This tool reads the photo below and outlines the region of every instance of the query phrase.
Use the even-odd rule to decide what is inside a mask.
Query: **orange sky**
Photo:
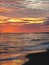
[[[49,21],[48,23],[46,19],[48,18],[48,22],[49,20],[49,4],[46,0],[40,1],[42,0],[34,0],[36,1],[32,0],[31,1],[29,0],[1,0],[0,3],[0,32],[7,33],[20,33],[25,32],[23,33],[28,32],[49,32]]]
[[[31,32],[49,32],[49,24],[48,27],[45,23],[44,25],[46,18],[15,18],[3,16],[0,16],[0,32],[7,33],[21,33],[25,32],[23,33],[28,32],[26,33]]]
[[[4,25],[0,25],[0,32],[7,33],[21,33],[25,32],[23,33],[28,32],[26,33],[31,32],[49,32],[49,26],[44,25],[40,25],[40,28],[39,25],[33,25],[35,24],[29,25],[31,24],[19,25],[14,25],[2,24]]]

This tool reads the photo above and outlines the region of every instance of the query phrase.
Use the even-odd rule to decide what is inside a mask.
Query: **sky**
[[[9,32],[7,33],[14,32],[19,32],[17,33],[22,32],[49,32],[49,21],[48,23],[49,19],[49,0],[0,0],[0,32],[4,32],[6,33]]]

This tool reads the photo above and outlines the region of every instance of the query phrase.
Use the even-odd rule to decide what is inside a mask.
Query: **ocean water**
[[[32,51],[38,50],[42,51],[40,50],[45,50],[49,49],[49,33],[45,33],[47,32],[43,33],[0,33],[0,65],[22,65],[24,62],[26,53]]]

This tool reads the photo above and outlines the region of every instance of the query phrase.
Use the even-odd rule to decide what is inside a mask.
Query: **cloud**
[[[49,27],[49,17],[47,17],[44,23],[46,25],[48,25],[47,28]]]
[[[14,9],[7,8],[3,7],[0,7],[0,13],[8,12],[12,12]]]
[[[38,0],[41,1],[49,1],[49,0]]]
[[[35,0],[31,0],[31,2],[28,1],[30,0],[0,0],[1,1],[0,4],[0,15],[4,15],[2,16],[6,15],[4,16],[17,17],[48,17],[49,15],[49,2],[44,2],[46,1],[41,2],[41,0],[36,0],[39,2],[32,2]]]
[[[49,10],[49,5],[48,7],[49,3],[49,2],[44,1],[40,1],[36,2],[38,1],[32,2],[34,1],[28,2],[30,1],[24,1],[23,4],[26,8],[36,9],[40,9],[45,10],[46,7],[46,10]]]
[[[16,23],[17,25],[17,23],[21,24],[19,23],[24,24],[37,24],[40,23],[38,24],[42,23],[40,24],[44,23],[45,18],[16,18],[12,17],[0,16],[0,23]]]
[[[27,1],[49,1],[49,0],[24,0]]]

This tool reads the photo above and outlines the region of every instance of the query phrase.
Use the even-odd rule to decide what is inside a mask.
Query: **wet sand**
[[[36,51],[24,52],[20,54],[5,54],[7,55],[3,54],[0,54],[0,58],[2,58],[2,60],[0,60],[0,65],[22,65],[29,61],[29,58],[26,57],[28,54],[32,56],[31,54],[41,53],[42,52],[46,52],[46,50],[36,50]],[[19,57],[18,58],[18,59],[15,58]],[[13,56],[13,60],[12,58]],[[8,59],[5,59],[6,58]]]

